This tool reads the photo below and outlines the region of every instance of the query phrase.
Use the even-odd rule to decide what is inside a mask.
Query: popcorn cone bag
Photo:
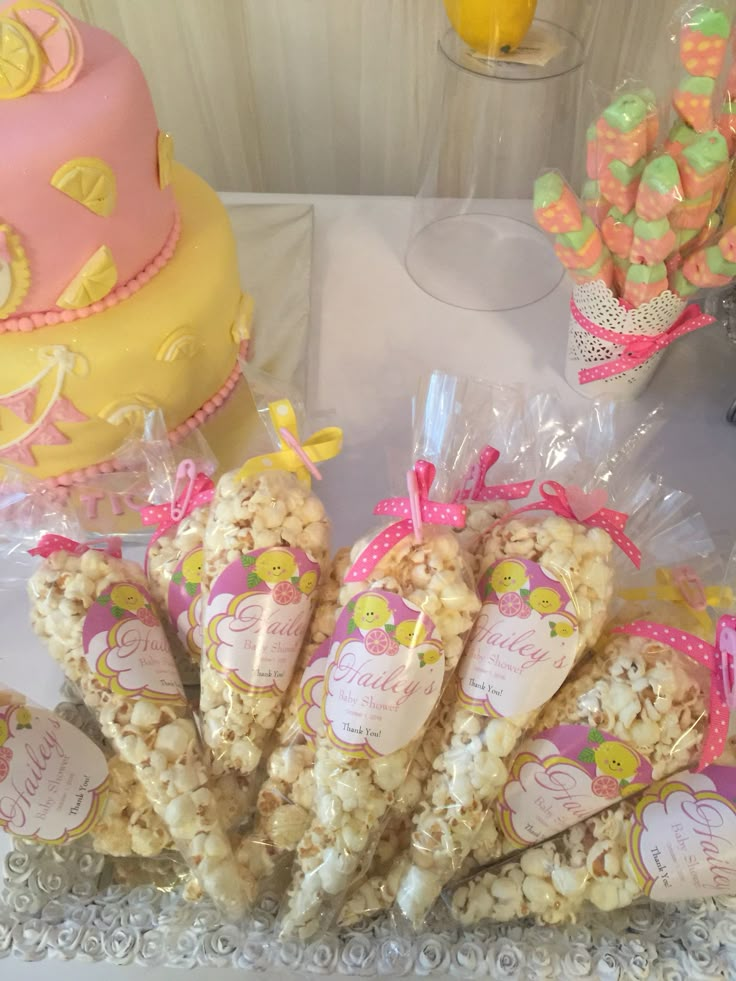
[[[200,704],[204,739],[210,750],[215,773],[233,772],[245,786],[251,785],[267,741],[276,726],[308,627],[319,581],[330,558],[330,525],[320,498],[310,489],[310,473],[318,473],[314,462],[332,458],[341,450],[342,432],[335,427],[321,430],[302,443],[295,408],[286,398],[271,402],[261,411],[270,419],[276,450],[248,460],[241,469],[221,476],[212,502],[204,538],[203,593],[203,647]]]
[[[651,786],[637,787],[630,799],[572,826],[562,834],[455,887],[450,900],[453,913],[464,924],[487,918],[503,921],[532,914],[548,924],[571,920],[589,903],[601,910],[617,909],[647,895],[670,902],[733,892],[733,835],[728,829],[736,827],[734,800],[734,746],[728,743],[729,708],[733,703],[734,615],[720,611],[733,608],[733,558],[721,589],[704,591],[719,607],[720,614],[707,628],[702,620],[696,633],[651,620],[636,620],[613,629],[596,672],[606,665],[615,667],[611,680],[600,685],[601,674],[586,696],[573,680],[569,690],[582,710],[596,711],[596,697],[603,726],[635,739],[637,730],[648,746],[657,746],[654,766],[665,776],[682,753],[692,756],[692,768]],[[610,778],[618,764],[631,769],[634,760],[608,746],[602,762]],[[676,606],[672,619],[683,622],[682,604]],[[690,581],[687,617],[693,618],[692,594]],[[655,726],[660,730],[658,740],[644,730]],[[604,745],[595,739],[594,755]],[[714,847],[701,848],[705,837]],[[594,668],[598,655],[594,654],[589,664]],[[716,844],[712,831],[719,828]],[[713,642],[701,638],[708,632]]]
[[[126,763],[131,764],[149,800],[171,835],[172,841],[193,870],[204,892],[231,918],[242,917],[254,887],[246,872],[236,873],[233,854],[209,784],[210,772],[189,707],[142,568],[121,558],[118,544],[113,541],[103,550],[53,535],[44,536],[32,552],[43,559],[28,585],[32,626],[99,722],[103,733]]]
[[[475,842],[485,816],[506,782],[509,766],[519,742],[585,650],[597,640],[606,619],[613,589],[615,547],[627,561],[639,564],[640,552],[625,530],[628,516],[607,506],[606,480],[588,480],[588,491],[559,482],[581,472],[580,458],[604,460],[614,452],[613,405],[589,416],[575,440],[560,426],[539,420],[537,427],[549,443],[541,459],[555,464],[548,471],[559,479],[539,482],[540,500],[519,507],[491,526],[478,545],[479,594],[483,607],[462,656],[455,683],[455,702],[446,714],[443,742],[413,818],[412,843],[396,898],[397,910],[417,930],[443,887],[458,873]],[[624,478],[625,457],[634,451],[635,439],[616,455],[618,498],[634,511],[644,506],[650,485],[627,487]],[[608,466],[602,462],[598,472],[608,474]]]
[[[315,747],[315,815],[298,846],[294,880],[283,905],[282,934],[307,939],[330,928],[337,916],[349,887],[367,871],[390,808],[408,772],[442,692],[456,666],[479,606],[466,559],[453,528],[464,524],[465,507],[454,503],[471,460],[466,418],[471,406],[471,384],[435,372],[423,387],[416,401],[414,463],[407,477],[408,496],[385,499],[374,512],[394,518],[391,524],[355,544],[339,600],[340,604],[325,675],[322,708],[324,732],[317,736]]]

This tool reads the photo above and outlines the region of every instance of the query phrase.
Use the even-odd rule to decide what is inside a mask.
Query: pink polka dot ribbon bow
[[[65,551],[71,554],[79,556],[90,550],[96,550],[115,558],[122,558],[121,539],[117,537],[102,537],[83,543],[55,534],[46,534],[41,538],[36,547],[29,550],[29,554],[46,558],[58,551]]]
[[[729,730],[729,706],[733,707],[734,656],[736,652],[736,617],[726,615],[720,618],[717,626],[716,644],[712,645],[693,634],[650,621],[642,620],[614,629],[612,633],[624,633],[657,641],[684,654],[709,670],[711,676],[708,725],[697,769],[701,770],[715,761],[723,752]]]
[[[545,481],[540,484],[539,488],[542,499],[518,508],[500,520],[506,520],[526,511],[539,510],[549,510],[558,515],[590,527],[597,527],[607,532],[611,539],[639,569],[642,553],[625,532],[628,515],[604,506],[607,499],[606,491],[601,487],[587,493],[575,485],[563,486],[555,481]]]
[[[374,514],[399,516],[401,520],[393,523],[374,537],[357,559],[345,576],[345,582],[357,582],[367,579],[381,558],[414,530],[418,535],[423,523],[463,528],[467,510],[462,504],[433,501],[428,496],[436,471],[435,465],[420,459],[409,472],[409,497],[396,497],[383,500],[374,508]]]
[[[503,484],[487,485],[486,480],[487,474],[500,457],[500,452],[492,446],[486,446],[481,452],[478,462],[471,467],[462,490],[458,494],[456,500],[461,501],[470,500],[478,502],[487,501],[514,500],[527,498],[533,487],[534,480],[523,481]]]
[[[215,489],[212,480],[205,474],[200,472],[193,475],[189,483],[179,495],[175,496],[174,501],[163,505],[149,505],[140,510],[141,520],[144,525],[157,525],[149,543],[152,544],[167,531],[178,524],[184,518],[197,508],[212,501]]]
[[[583,314],[571,298],[571,313],[576,322],[590,334],[624,349],[617,358],[592,367],[580,370],[578,377],[581,384],[602,380],[635,369],[680,338],[693,331],[711,324],[715,321],[714,317],[702,313],[696,304],[690,304],[667,330],[657,335],[642,335],[616,332],[596,324]]]

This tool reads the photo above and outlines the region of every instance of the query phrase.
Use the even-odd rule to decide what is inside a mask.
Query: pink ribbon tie
[[[393,523],[376,535],[359,556],[346,575],[345,582],[356,582],[366,580],[382,557],[388,553],[391,549],[423,524],[436,524],[459,528],[465,524],[466,508],[461,504],[432,501],[428,495],[436,472],[434,465],[424,460],[418,460],[414,466],[413,473],[416,483],[416,494],[413,493],[413,479],[408,482],[412,490],[411,496],[390,498],[381,501],[374,509],[375,515],[390,515],[400,517],[399,521]]]
[[[511,483],[492,485],[486,485],[485,481],[488,473],[492,466],[498,461],[500,454],[498,450],[490,446],[486,446],[481,452],[479,462],[471,467],[463,489],[458,494],[456,500],[461,501],[471,500],[476,502],[506,500],[516,500],[528,497],[534,485],[534,480],[522,481]]]
[[[193,477],[191,483],[177,496],[173,502],[161,505],[148,505],[140,510],[141,520],[144,525],[153,525],[157,526],[151,538],[151,544],[171,528],[175,526],[195,509],[209,503],[214,495],[214,485],[211,479],[205,474],[200,472]]]
[[[691,633],[650,621],[641,620],[614,629],[612,633],[628,634],[654,640],[681,652],[709,670],[711,679],[710,690],[708,727],[705,737],[697,769],[701,770],[715,761],[722,754],[727,739],[730,719],[729,710],[729,699],[733,697],[730,685],[733,679],[730,670],[736,650],[736,616],[722,616],[719,620],[716,633],[716,644],[712,645]]]
[[[623,348],[622,353],[616,358],[596,366],[582,369],[578,375],[581,385],[604,379],[632,370],[642,365],[653,356],[663,350],[682,336],[715,322],[715,318],[701,312],[697,304],[689,304],[667,330],[657,335],[644,335],[620,333],[596,324],[583,314],[571,298],[570,307],[573,318],[586,331],[596,337]]]
[[[628,515],[598,504],[599,496],[601,500],[605,500],[605,492],[597,491],[586,494],[576,487],[572,485],[567,488],[554,481],[544,481],[539,486],[542,500],[525,505],[513,511],[500,520],[505,520],[524,512],[535,510],[549,510],[558,515],[588,526],[600,528],[608,533],[613,542],[618,546],[638,569],[641,561],[641,551],[625,533]]]
[[[97,550],[115,558],[122,558],[121,539],[113,536],[109,537],[94,539],[84,543],[78,542],[60,535],[46,534],[40,540],[37,546],[29,550],[29,554],[46,558],[58,551],[65,551],[74,555],[80,556],[90,550]]]

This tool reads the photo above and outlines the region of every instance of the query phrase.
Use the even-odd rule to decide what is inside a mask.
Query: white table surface
[[[404,271],[403,255],[411,222],[413,200],[404,198],[223,194],[226,203],[310,203],[315,207],[311,331],[308,383],[309,402],[314,409],[333,411],[345,434],[345,450],[339,459],[326,465],[320,491],[333,518],[337,544],[349,543],[370,524],[372,506],[386,491],[387,459],[409,445],[410,399],[420,373],[436,367],[504,382],[519,381],[536,390],[553,390],[572,407],[584,408],[586,401],[569,389],[563,378],[570,284],[565,279],[549,297],[524,309],[496,314],[466,311],[447,306],[425,294]],[[651,467],[680,488],[694,495],[713,533],[736,533],[732,501],[736,478],[736,429],[725,422],[725,412],[736,393],[736,348],[717,327],[698,332],[673,346],[644,397],[630,406],[632,421],[661,402],[667,407],[667,422],[651,454]],[[140,969],[47,960],[34,963],[0,960],[1,979],[57,977],[102,981],[140,973]],[[18,619],[0,657],[22,658],[29,671],[44,671],[44,688],[56,691],[56,677],[29,631]],[[174,970],[146,968],[150,981],[179,976]],[[506,212],[528,217],[528,204],[507,202]],[[187,976],[198,979],[215,977],[215,970],[200,969]],[[0,596],[0,614],[8,608],[9,596]],[[269,972],[264,978],[281,978],[280,972]]]

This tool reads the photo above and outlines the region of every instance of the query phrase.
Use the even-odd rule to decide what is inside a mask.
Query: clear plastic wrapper
[[[104,551],[46,535],[37,552],[44,557],[28,585],[32,626],[99,722],[101,730],[123,760],[132,766],[149,800],[167,828],[176,847],[195,874],[204,891],[227,916],[238,917],[244,913],[253,885],[246,872],[236,873],[233,853],[219,815],[217,802],[209,786],[210,773],[170,650],[147,588],[147,581],[141,566]]]
[[[265,877],[272,875],[288,862],[310,822],[314,811],[314,740],[321,726],[320,705],[317,698],[338,609],[338,598],[344,575],[349,566],[349,550],[345,548],[337,551],[328,573],[319,584],[314,611],[296,669],[288,690],[265,767],[265,778],[258,791],[254,827],[238,848],[238,858]]]
[[[668,774],[681,752],[697,760],[697,773],[691,777],[676,775],[659,784],[639,786],[619,804],[572,827],[555,837],[463,882],[451,892],[452,913],[465,924],[487,918],[507,920],[530,914],[550,923],[573,919],[588,901],[604,911],[625,906],[646,893],[655,898],[685,899],[718,894],[699,891],[712,875],[716,861],[698,869],[698,858],[715,859],[719,850],[701,845],[725,840],[712,832],[734,822],[734,784],[726,782],[727,809],[725,813],[712,795],[725,793],[720,782],[702,784],[700,771],[726,758],[733,765],[733,743],[727,743],[733,676],[734,628],[733,583],[733,555],[723,584],[715,599],[720,603],[715,629],[688,605],[669,602],[664,620],[638,619],[613,629],[601,652],[604,663],[617,667],[615,675],[596,678],[593,689],[570,683],[570,699],[581,713],[589,712],[600,719],[590,746],[601,784],[619,783],[616,795],[621,797],[621,776],[637,762],[630,747],[597,738],[603,731],[636,740],[635,726],[656,726],[659,734],[638,731],[653,753],[648,763],[653,777]],[[633,779],[641,769],[642,754],[639,758]],[[661,602],[651,612],[662,613]]]
[[[658,100],[649,88],[631,80],[623,81],[586,133],[586,181],[581,202],[558,172],[542,173],[535,185],[535,215],[540,226],[554,237],[557,256],[578,285],[600,280],[629,305],[639,308],[669,290],[686,300],[700,288],[726,285],[736,272],[732,239],[726,233],[712,245],[720,223],[719,210],[728,181],[734,138],[733,106],[734,62],[731,35],[734,6],[729,2],[690,3],[679,9],[672,24],[672,76],[667,96]],[[659,122],[672,104],[677,116],[668,133],[659,137]]]
[[[340,452],[342,435],[338,428],[323,429],[301,444],[295,409],[286,398],[269,403],[264,410],[273,427],[276,449],[248,461],[239,471],[227,473],[219,479],[205,532],[203,579],[203,650],[200,701],[204,738],[211,752],[215,773],[232,772],[249,785],[270,735],[276,726],[308,625],[319,579],[330,561],[330,525],[319,497],[310,489],[309,476],[316,460],[326,460]]]
[[[736,754],[731,743],[719,761],[700,772],[683,771],[650,787],[639,800],[626,800],[572,827],[558,837],[523,853],[521,857],[497,866],[457,886],[447,900],[454,918],[464,926],[473,926],[484,920],[504,922],[530,916],[546,924],[573,922],[588,909],[609,912],[648,899],[664,902],[696,901],[711,897],[732,896],[736,890],[736,806]]]
[[[700,662],[654,639],[623,634],[608,634],[546,706],[509,767],[509,777],[494,807],[489,811],[474,844],[472,859],[478,866],[545,840],[608,806],[618,799],[639,793],[650,784],[698,762],[708,722],[709,673]],[[655,600],[642,604],[637,613],[670,627],[687,628],[705,641],[713,640],[713,626],[706,612],[703,620],[688,606],[687,591],[677,600]],[[619,614],[627,620],[634,610],[624,605]]]
[[[619,507],[644,509],[653,485],[646,480],[625,488],[625,467],[640,448],[646,425],[615,452],[617,414],[613,405],[600,404],[579,423],[575,435],[547,412],[547,450],[542,458],[557,480],[540,483],[541,501],[520,508],[492,526],[479,542],[479,594],[484,605],[463,655],[455,684],[456,700],[446,718],[442,744],[415,815],[409,859],[397,895],[397,910],[417,929],[445,885],[460,871],[478,836],[486,814],[505,784],[517,745],[583,653],[598,639],[606,618],[613,590],[615,547],[621,551],[623,560],[638,562],[638,550],[624,532],[627,516],[607,507],[607,487],[612,488],[611,469],[616,468]],[[558,483],[582,475],[580,459],[601,461],[585,492],[576,485]]]
[[[298,845],[295,877],[286,899],[281,932],[307,940],[332,926],[348,889],[368,868],[390,807],[395,801],[445,685],[453,673],[479,607],[468,565],[452,526],[463,524],[464,508],[452,504],[468,469],[473,441],[466,411],[477,389],[470,382],[436,372],[424,382],[415,406],[414,466],[408,476],[409,496],[380,502],[375,511],[401,519],[358,542],[351,551],[352,566],[339,597],[341,608],[333,635],[322,703],[325,732],[317,737],[315,759],[315,818]]]
[[[204,536],[211,502],[214,494],[214,485],[207,474],[197,470],[194,460],[185,460],[177,469],[177,478],[181,477],[184,484],[182,491],[175,487],[171,501],[161,505],[152,505],[142,510],[141,514],[143,522],[157,524],[146,552],[145,567],[152,593],[161,611],[166,614],[174,637],[173,641],[195,667],[198,676],[202,647],[201,602]]]

